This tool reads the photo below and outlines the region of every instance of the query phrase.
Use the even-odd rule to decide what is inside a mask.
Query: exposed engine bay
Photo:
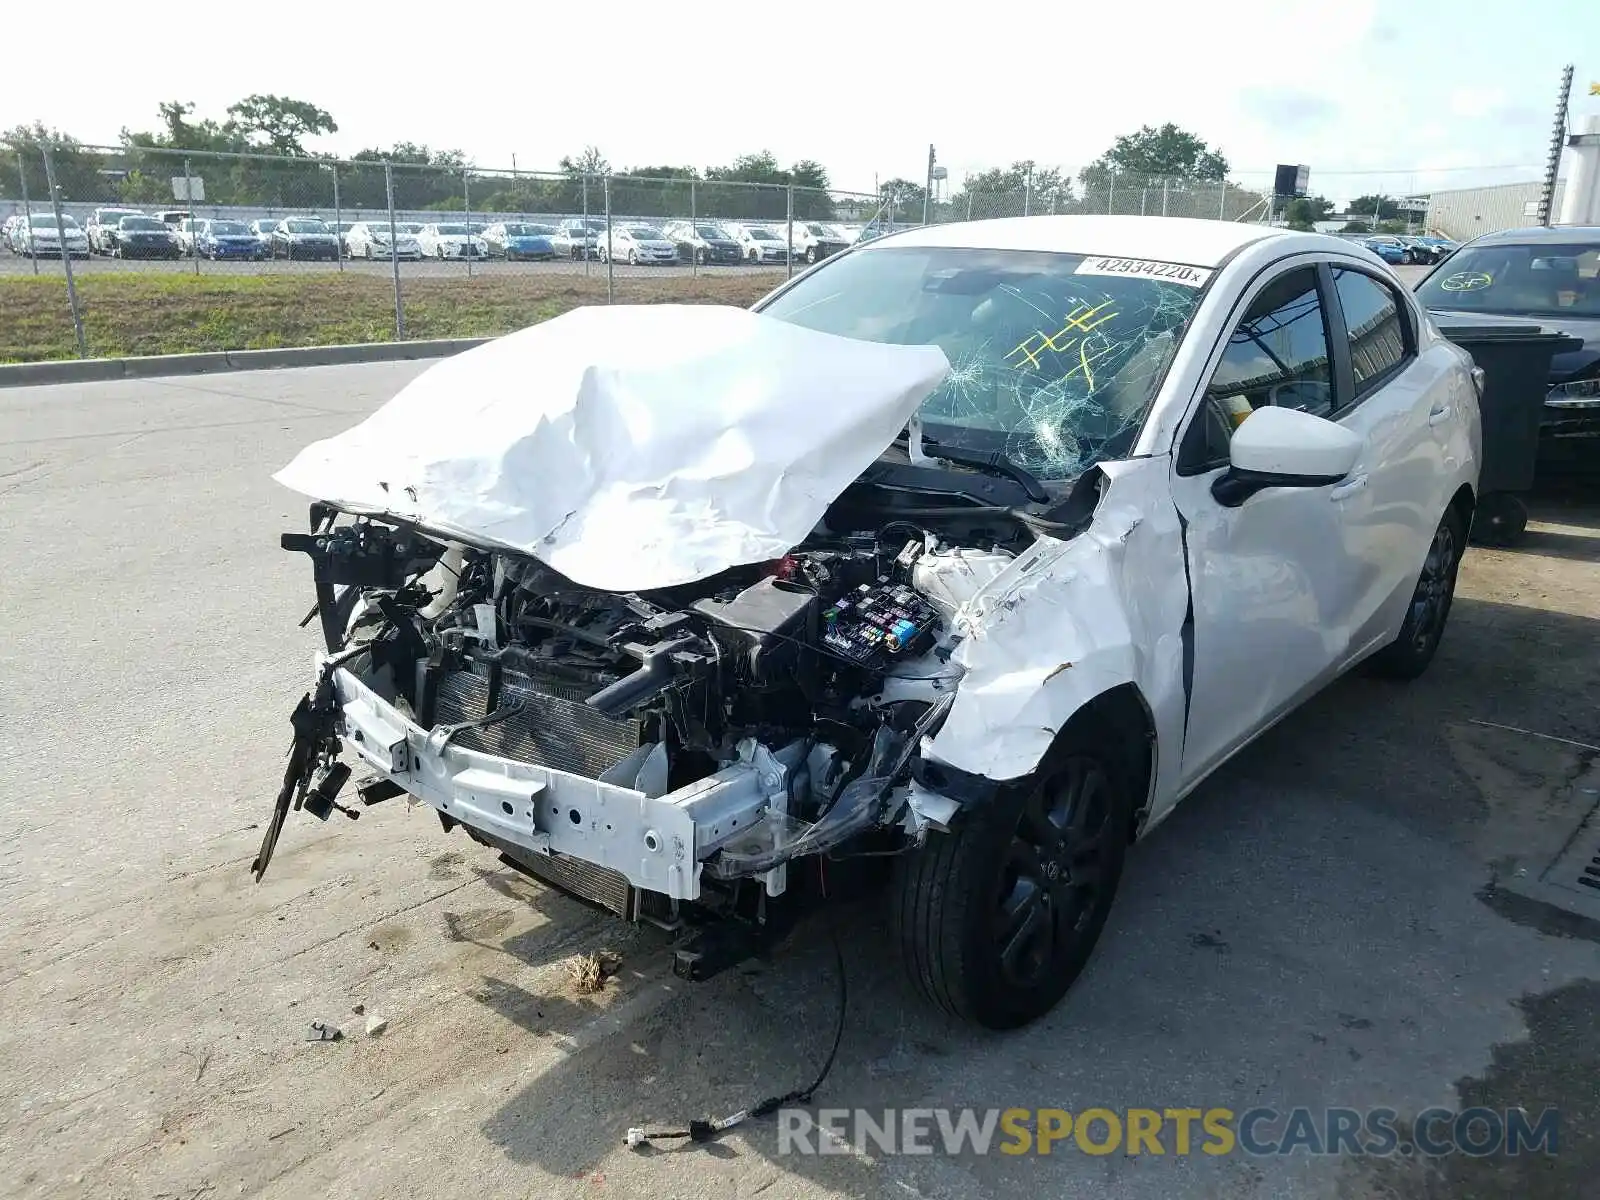
[[[462,544],[392,518],[352,517],[327,504],[313,505],[311,532],[283,534],[283,547],[310,555],[327,652],[316,688],[295,712],[296,748],[255,870],[260,877],[289,808],[357,816],[362,808],[338,800],[355,767],[371,776],[357,788],[364,805],[407,792],[529,874],[625,917],[675,925],[690,912],[741,914],[762,922],[769,906],[791,889],[787,865],[804,856],[881,856],[912,847],[924,832],[904,803],[912,758],[953,701],[961,669],[950,662],[955,610],[1035,539],[1026,525],[992,507],[912,509],[927,519],[885,516],[884,491],[865,481],[841,496],[811,536],[782,557],[662,590],[620,593],[579,585],[535,558]]]

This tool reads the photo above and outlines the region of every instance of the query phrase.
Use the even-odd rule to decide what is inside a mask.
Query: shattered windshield
[[[1169,269],[1182,283],[1143,274],[1099,274],[1129,262],[1076,254],[939,247],[889,247],[844,255],[805,276],[762,308],[762,313],[820,331],[881,343],[941,346],[953,367],[920,411],[933,437],[983,450],[1001,450],[1015,462],[1046,478],[1070,478],[1095,462],[1128,454],[1195,306],[1206,270]]]

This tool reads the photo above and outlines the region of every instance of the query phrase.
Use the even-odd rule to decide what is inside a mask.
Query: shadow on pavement
[[[1434,667],[1411,686],[1354,675],[1332,686],[1220,770],[1134,851],[1104,940],[1071,995],[1037,1026],[1003,1037],[959,1026],[929,1009],[904,983],[876,901],[841,906],[827,918],[844,942],[850,1015],[837,1065],[814,1103],[828,1107],[1208,1107],[1388,1105],[1406,1113],[1440,1102],[1562,1107],[1575,1121],[1595,1112],[1592,1031],[1600,1017],[1592,944],[1542,935],[1504,918],[1478,898],[1508,848],[1548,843],[1570,817],[1572,782],[1587,760],[1581,749],[1476,722],[1589,741],[1600,698],[1600,621],[1462,596]],[[513,1160],[571,1178],[617,1153],[629,1125],[683,1127],[691,1117],[722,1116],[809,1081],[827,1050],[836,1014],[827,922],[808,922],[766,965],[751,964],[640,1012],[618,1036],[591,1038],[503,1103],[481,1129]],[[1495,1157],[1439,1167],[1349,1160],[1039,1156],[887,1157],[780,1155],[772,1120],[748,1123],[713,1146],[675,1145],[645,1153],[663,1173],[692,1155],[718,1159],[716,1170],[762,1170],[803,1178],[847,1197],[959,1194],[1273,1195],[1303,1187],[1311,1170],[1359,1195],[1567,1198],[1600,1173],[1600,1142],[1585,1134],[1566,1141],[1559,1161],[1517,1165]],[[551,1001],[489,979],[481,1000],[523,1025],[547,1026]]]

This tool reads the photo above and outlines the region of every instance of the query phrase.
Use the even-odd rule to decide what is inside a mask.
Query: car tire
[[[628,265],[633,266],[638,266],[638,258],[636,250],[631,250],[628,252],[627,261]]]
[[[1506,547],[1516,544],[1525,534],[1528,514],[1525,504],[1514,494],[1503,492],[1491,492],[1481,496],[1475,510],[1469,538],[1473,543],[1494,547]]]
[[[1012,1029],[1036,1020],[1055,1006],[1085,967],[1105,925],[1130,843],[1136,804],[1122,761],[1106,750],[1119,744],[1097,720],[1079,717],[1067,729],[1052,750],[1038,784],[1026,792],[1014,788],[960,814],[950,833],[933,833],[921,848],[896,860],[890,921],[904,962],[914,983],[938,1008],[988,1029]]]
[[[1459,565],[1466,545],[1466,525],[1453,505],[1441,519],[1431,540],[1401,629],[1395,640],[1372,656],[1368,664],[1372,674],[1399,681],[1408,681],[1419,677],[1431,663],[1443,634],[1452,604]]]
[[[700,266],[706,265],[706,251],[703,249],[695,249],[693,259],[695,265]]]
[[[817,251],[815,246],[809,246],[805,252],[804,256],[804,260],[808,265],[813,264],[817,261]]]

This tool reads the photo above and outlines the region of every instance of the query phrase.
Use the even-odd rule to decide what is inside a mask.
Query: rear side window
[[[1399,300],[1388,286],[1359,271],[1335,267],[1332,273],[1349,337],[1351,361],[1357,397],[1376,385],[1404,363],[1408,355],[1406,329]]]

